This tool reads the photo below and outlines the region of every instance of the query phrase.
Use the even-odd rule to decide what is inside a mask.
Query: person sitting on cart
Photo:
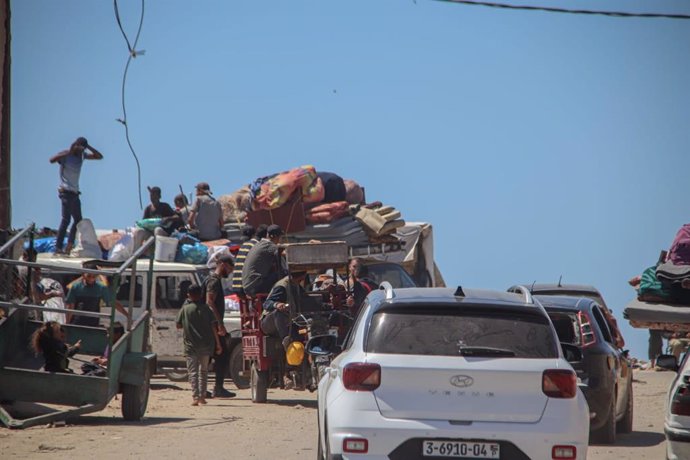
[[[273,286],[280,278],[282,274],[282,266],[280,258],[279,249],[277,245],[283,233],[280,226],[273,224],[268,227],[267,232],[267,237],[261,240],[250,249],[246,257],[242,270],[242,286],[246,295],[253,297],[259,294],[264,294],[269,293]]]
[[[48,372],[70,373],[74,372],[69,367],[69,357],[73,356],[80,348],[81,344],[81,340],[77,341],[72,347],[65,343],[65,332],[61,324],[55,321],[47,321],[38,329],[33,334],[31,340],[31,346],[36,353],[42,353],[45,361],[44,370]]]
[[[310,301],[303,287],[305,281],[307,277],[307,273],[303,271],[292,272],[292,276],[286,276],[275,283],[268,296],[264,302],[261,323],[261,328],[264,334],[281,339],[282,345],[286,350],[292,340],[290,332],[291,317],[290,316],[290,306],[287,299],[295,299],[299,302]]]

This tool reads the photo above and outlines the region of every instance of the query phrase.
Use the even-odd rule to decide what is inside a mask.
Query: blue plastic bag
[[[160,218],[149,218],[145,219],[141,219],[136,222],[136,226],[143,229],[153,232],[155,229],[161,225],[162,219]]]
[[[51,253],[55,252],[56,246],[57,237],[46,237],[34,239],[34,248],[37,253]],[[29,240],[26,240],[23,246],[25,250],[29,248]],[[63,247],[66,245],[66,237],[63,241]]]
[[[198,243],[193,244],[183,244],[178,246],[178,252],[176,256],[176,262],[178,262],[197,265],[206,263],[208,256],[208,249],[205,245]]]

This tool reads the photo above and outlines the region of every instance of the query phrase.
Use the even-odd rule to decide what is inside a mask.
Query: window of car
[[[179,309],[185,301],[189,287],[196,282],[193,275],[189,273],[157,273],[155,276],[155,300],[156,308],[161,309]]]
[[[363,302],[358,315],[353,326],[351,327],[346,336],[343,343],[342,349],[346,350],[350,349],[354,341],[354,338],[359,327],[365,316],[365,312],[369,306],[367,298]]]
[[[579,323],[577,314],[574,312],[553,312],[549,311],[548,313],[560,342],[580,346],[581,344],[581,339]]]
[[[369,277],[378,284],[380,284],[384,281],[389,282],[393,288],[405,288],[416,287],[415,283],[410,276],[401,266],[394,263],[374,263],[376,264],[367,265],[369,272]]]
[[[609,343],[613,344],[614,342],[610,331],[604,316],[599,307],[595,305],[592,309],[593,315],[595,320],[601,331],[604,340]]]
[[[444,356],[469,356],[468,352],[483,357],[491,356],[529,358],[558,358],[558,350],[551,324],[544,315],[496,309],[486,306],[459,309],[440,306],[421,306],[417,308],[384,308],[373,315],[367,336],[365,351],[373,353]]]

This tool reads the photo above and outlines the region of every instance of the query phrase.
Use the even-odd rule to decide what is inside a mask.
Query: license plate
[[[454,458],[489,459],[500,459],[500,445],[497,443],[475,442],[454,441],[437,441],[423,440],[422,456],[432,456]]]

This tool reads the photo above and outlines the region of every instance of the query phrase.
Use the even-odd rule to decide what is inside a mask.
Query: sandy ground
[[[269,392],[269,403],[264,405],[251,404],[248,390],[238,391],[238,398],[222,400],[209,400],[208,406],[192,407],[190,392],[186,384],[177,384],[160,379],[152,381],[152,389],[147,415],[141,423],[124,422],[120,415],[120,401],[114,399],[107,409],[99,413],[80,417],[62,426],[51,427],[43,426],[20,430],[0,429],[0,458],[74,459],[171,458],[192,458],[197,455],[204,458],[261,459],[277,458],[286,459],[316,458],[316,409],[315,393],[274,390]],[[666,392],[673,375],[669,372],[637,372],[634,377],[635,409],[634,433],[620,436],[615,446],[590,446],[588,459],[663,459],[665,454],[665,441],[663,433],[663,418]]]

